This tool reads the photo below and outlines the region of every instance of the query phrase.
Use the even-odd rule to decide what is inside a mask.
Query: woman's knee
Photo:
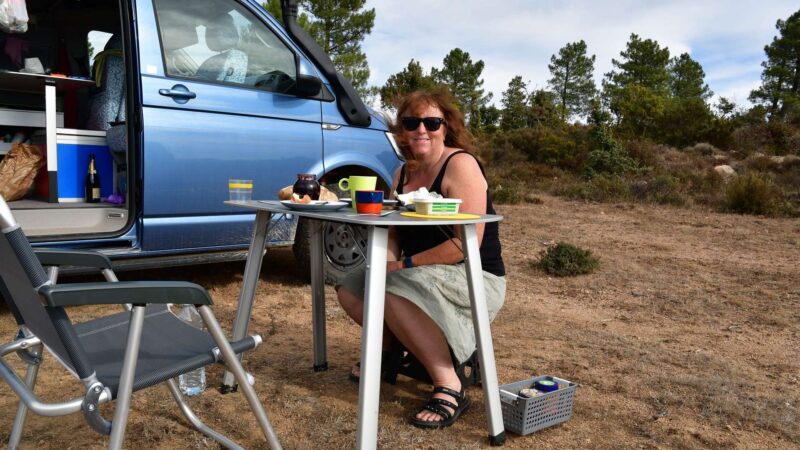
[[[385,312],[384,314],[387,321],[391,321],[394,319],[402,321],[408,320],[412,320],[415,322],[426,317],[425,313],[416,304],[405,298],[386,291],[385,300]]]
[[[363,300],[355,294],[343,287],[340,287],[337,291],[337,298],[340,304],[345,311],[352,317],[354,312],[356,313],[363,309]]]

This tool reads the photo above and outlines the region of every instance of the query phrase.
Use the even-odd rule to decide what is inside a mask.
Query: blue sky
[[[521,75],[531,89],[545,88],[549,75],[548,65],[551,56],[567,43],[583,39],[587,44],[589,54],[596,54],[595,79],[599,87],[603,75],[612,69],[611,58],[618,58],[632,33],[655,40],[669,48],[672,56],[687,52],[704,67],[707,82],[717,98],[722,95],[745,107],[749,92],[760,84],[761,63],[765,58],[763,49],[777,33],[775,26],[777,19],[785,19],[800,8],[797,0],[726,1],[720,0],[638,0],[560,0],[449,1],[441,0],[367,0],[367,8],[376,8],[376,24],[363,45],[371,71],[370,84],[381,86],[389,76],[402,70],[412,58],[420,62],[427,72],[432,66],[441,67],[443,57],[452,49],[458,47],[469,53],[472,59],[485,61],[484,90],[493,93],[497,105],[512,76]]]

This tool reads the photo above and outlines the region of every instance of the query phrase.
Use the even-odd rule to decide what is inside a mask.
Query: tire
[[[363,227],[331,222],[323,222],[323,270],[325,282],[332,285],[339,284],[344,277],[352,271],[360,268],[364,265],[367,248],[367,228]],[[293,251],[298,268],[304,280],[310,280],[310,236],[311,232],[308,219],[299,218],[296,230]],[[342,192],[337,185],[325,185],[330,190],[341,197]]]

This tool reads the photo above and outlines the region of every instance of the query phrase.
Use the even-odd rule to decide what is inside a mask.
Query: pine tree
[[[367,83],[370,73],[366,56],[361,48],[362,41],[373,29],[375,18],[375,9],[363,10],[366,0],[303,0],[301,4],[304,10],[297,21],[317,42],[331,58],[337,70],[350,80],[355,89],[361,94],[368,94]],[[264,6],[273,16],[282,20],[280,0],[269,0]]]
[[[528,119],[529,114],[527,85],[523,81],[521,76],[516,76],[509,82],[508,89],[503,92],[501,102],[503,106],[500,122],[501,128],[505,130],[522,128],[529,126]]]
[[[671,59],[669,64],[670,82],[671,93],[674,97],[682,99],[700,99],[704,101],[713,95],[708,86],[704,81],[705,74],[701,64],[692,59],[688,53],[684,53],[679,56]]]
[[[283,24],[282,10],[281,5],[281,0],[269,0],[265,3],[262,3],[262,6],[275,18],[282,24]],[[297,20],[298,23],[306,32],[311,33],[311,26],[310,19],[307,13],[301,11]]]
[[[481,77],[484,67],[484,63],[481,59],[473,63],[468,52],[465,52],[459,48],[455,48],[444,57],[442,69],[431,68],[431,76],[436,82],[446,85],[456,100],[470,125],[474,129],[479,128],[481,121],[480,117],[481,107],[486,105],[491,100],[492,94],[485,95],[482,88],[484,81]]]
[[[502,113],[500,109],[493,105],[485,105],[480,107],[480,131],[487,133],[492,133],[496,131],[500,122]]]
[[[765,49],[767,60],[762,63],[763,70],[761,78],[762,82],[761,86],[750,94],[750,100],[759,105],[764,105],[767,109],[770,120],[778,119],[784,121],[800,113],[800,10],[793,14],[786,20],[777,20],[776,27],[779,33]]]
[[[669,50],[660,46],[657,41],[648,39],[644,40],[632,33],[625,50],[620,53],[621,60],[611,59],[616,70],[606,74],[603,83],[605,100],[623,132],[639,136],[646,136],[654,130],[654,126],[661,118],[664,112],[670,91],[670,76],[668,65],[670,59]]]
[[[669,49],[660,47],[657,41],[649,39],[642,40],[637,34],[631,34],[625,50],[620,53],[621,60],[612,59],[612,63],[617,70],[607,73],[603,83],[605,88],[620,89],[635,84],[649,89],[658,94],[666,94],[669,90],[669,84],[670,76],[667,68],[670,58]]]
[[[391,75],[380,89],[381,105],[387,109],[395,108],[397,99],[413,91],[423,89],[429,89],[437,85],[430,75],[425,74],[423,69],[418,62],[412,59],[407,66],[401,72]]]
[[[707,140],[714,121],[714,116],[707,101],[712,94],[704,80],[705,74],[701,65],[690,57],[687,52],[671,59],[668,68],[670,76],[670,96],[664,104],[664,108],[659,122],[650,133],[650,137],[654,137],[665,143],[675,146],[684,146]]]
[[[569,43],[560,49],[558,56],[551,55],[551,64],[548,65],[551,75],[548,85],[555,95],[555,101],[559,106],[560,117],[563,122],[574,116],[585,116],[589,111],[591,99],[595,96],[596,88],[593,78],[595,55],[588,57],[586,53],[587,47],[585,42],[583,40],[573,43]]]
[[[528,122],[530,126],[544,126],[553,127],[557,125],[559,121],[563,121],[561,114],[561,108],[557,101],[557,94],[546,90],[540,89],[532,92],[529,97],[528,104]]]

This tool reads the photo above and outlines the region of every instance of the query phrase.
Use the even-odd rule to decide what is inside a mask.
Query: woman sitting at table
[[[470,405],[455,371],[450,349],[459,365],[468,359],[476,348],[468,288],[462,250],[463,244],[458,227],[446,226],[404,227],[389,227],[389,234],[385,305],[384,350],[397,338],[425,367],[435,386],[430,400],[411,417],[411,424],[423,428],[443,428],[451,425]],[[393,177],[393,192],[403,194],[424,187],[445,197],[463,199],[459,210],[464,213],[495,214],[483,168],[471,152],[471,136],[465,127],[463,117],[446,91],[418,92],[407,95],[400,103],[396,122],[392,127],[406,162]],[[506,286],[497,222],[476,225],[490,320],[494,318],[504,301]],[[337,289],[338,298],[343,308],[358,324],[362,324],[365,271],[350,274]],[[354,367],[352,377],[359,377],[359,367]]]

